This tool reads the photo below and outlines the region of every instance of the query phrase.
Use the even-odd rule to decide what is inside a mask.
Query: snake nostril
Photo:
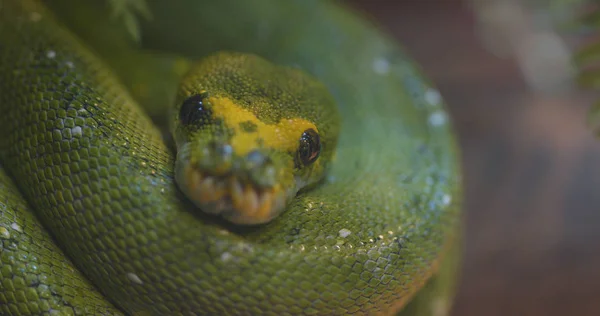
[[[231,159],[233,155],[233,148],[228,144],[222,144],[214,143],[213,148],[215,157],[218,159],[223,160],[231,160]]]
[[[257,185],[264,187],[271,187],[275,185],[276,181],[276,170],[274,166],[270,157],[264,153],[258,150],[254,150],[246,155],[244,163],[246,171],[251,180]]]
[[[225,174],[231,171],[233,160],[233,150],[231,145],[213,141],[206,145],[202,146],[199,152],[198,166],[207,172],[213,174]]]
[[[261,166],[269,162],[268,156],[257,150],[254,150],[252,151],[246,155],[246,167],[249,169],[253,169]]]

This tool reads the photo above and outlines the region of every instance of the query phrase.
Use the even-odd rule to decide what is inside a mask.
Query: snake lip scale
[[[250,184],[244,184],[235,175],[219,176],[204,173],[199,169],[187,166],[182,173],[185,174],[184,179],[185,183],[182,187],[188,196],[193,196],[196,204],[202,209],[212,214],[221,215],[228,218],[233,222],[243,224],[257,224],[267,222],[273,218],[278,213],[271,210],[275,209],[280,209],[284,207],[286,198],[285,193],[281,191],[278,186],[263,189]]]

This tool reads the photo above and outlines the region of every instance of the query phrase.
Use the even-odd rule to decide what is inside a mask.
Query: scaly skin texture
[[[437,270],[443,255],[456,244],[460,203],[460,180],[454,141],[444,110],[434,98],[424,99],[435,94],[395,47],[371,27],[339,8],[325,2],[260,3],[247,8],[241,1],[235,9],[225,9],[233,20],[211,29],[211,36],[183,47],[178,46],[191,29],[173,33],[165,50],[196,57],[221,48],[255,52],[281,64],[295,64],[324,81],[340,106],[343,124],[336,158],[326,182],[296,198],[282,215],[269,224],[256,228],[238,228],[198,212],[178,191],[173,180],[173,153],[166,148],[158,131],[106,65],[84,47],[81,41],[59,26],[42,7],[31,1],[3,0],[0,5],[0,160],[42,223],[79,270],[114,304],[126,313],[136,315],[213,314],[367,314],[390,313],[407,303]],[[145,45],[156,48],[165,43],[165,25],[186,19],[185,14],[192,14],[193,22],[216,23],[198,13],[219,9],[216,2],[184,6],[179,19],[164,18],[181,8],[159,8],[169,2],[150,4],[156,20],[144,27]],[[22,288],[12,289],[5,280],[17,280],[17,272],[5,272],[3,260],[0,307],[14,314],[21,301]],[[94,291],[76,291],[72,311],[79,315],[95,308],[93,301],[80,299]],[[257,37],[239,40],[249,21],[267,30]],[[25,239],[18,248],[27,253],[42,241]],[[3,214],[1,226],[12,234],[12,223],[22,219],[6,220]],[[14,207],[12,200],[5,200],[19,218],[25,214],[25,208]],[[38,258],[56,264],[58,252]],[[302,17],[314,18],[319,23],[294,23]],[[60,278],[67,283],[79,278],[66,274]],[[445,273],[424,290],[436,288]],[[23,260],[7,260],[14,270]],[[25,301],[37,303],[35,296],[25,296]],[[3,240],[2,254],[9,250]],[[34,280],[21,286],[35,286]],[[201,50],[193,47],[204,41]],[[106,314],[113,314],[105,304]]]
[[[34,216],[34,214],[4,171],[0,169],[0,260],[1,264],[0,273],[0,315],[40,315],[53,311],[58,315],[83,314],[114,315],[121,315],[77,270],[56,245]]]

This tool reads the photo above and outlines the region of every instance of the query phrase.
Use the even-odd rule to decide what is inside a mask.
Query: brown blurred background
[[[600,244],[600,195],[594,193],[600,186],[600,142],[595,141],[586,125],[585,114],[593,100],[591,93],[578,91],[540,91],[532,88],[514,57],[500,58],[484,47],[481,35],[481,24],[472,10],[459,0],[406,0],[402,1],[348,0],[352,4],[374,18],[399,41],[435,83],[444,97],[455,123],[462,147],[466,186],[466,246],[460,287],[452,316],[535,315],[600,315]]]

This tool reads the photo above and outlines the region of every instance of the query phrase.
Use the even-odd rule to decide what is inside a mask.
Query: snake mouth
[[[197,168],[188,165],[178,171],[176,177],[183,181],[182,189],[188,198],[194,202],[200,209],[209,214],[219,215],[236,224],[249,225],[265,223],[277,216],[285,207],[286,195],[279,185],[271,187],[260,187],[242,180],[237,175],[211,175]]]

